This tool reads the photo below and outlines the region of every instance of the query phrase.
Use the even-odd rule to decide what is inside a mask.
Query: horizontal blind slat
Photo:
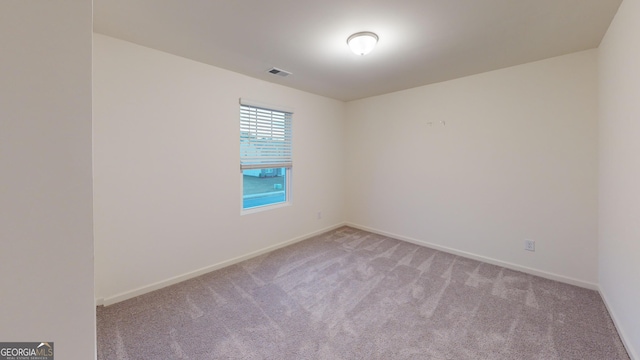
[[[245,105],[241,105],[240,112],[240,135],[241,169],[257,169],[273,167],[291,167],[292,161],[292,151],[291,114],[286,112]]]

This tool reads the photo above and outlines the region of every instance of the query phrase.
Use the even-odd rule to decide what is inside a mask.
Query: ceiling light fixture
[[[348,36],[347,43],[353,52],[358,55],[365,55],[371,52],[377,43],[378,37],[375,33],[371,32],[359,32]]]

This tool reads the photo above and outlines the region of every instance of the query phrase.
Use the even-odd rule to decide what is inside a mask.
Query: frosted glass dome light
[[[371,52],[374,48],[378,41],[378,37],[375,33],[371,32],[359,32],[352,35],[347,39],[347,43],[353,52],[358,55],[365,55]]]

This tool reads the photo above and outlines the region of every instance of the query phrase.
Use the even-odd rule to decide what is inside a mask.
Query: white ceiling
[[[94,31],[261,79],[340,100],[348,101],[447,80],[597,47],[606,31],[622,0],[299,0],[94,0]],[[379,35],[379,44],[370,55],[358,56],[350,52],[346,42],[347,36],[359,31],[373,31]],[[266,72],[273,66],[294,73],[285,79]]]

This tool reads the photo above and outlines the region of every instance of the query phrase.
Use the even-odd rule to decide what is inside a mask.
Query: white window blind
[[[291,129],[292,113],[244,104],[240,104],[240,169],[287,168],[292,168],[292,133]]]

